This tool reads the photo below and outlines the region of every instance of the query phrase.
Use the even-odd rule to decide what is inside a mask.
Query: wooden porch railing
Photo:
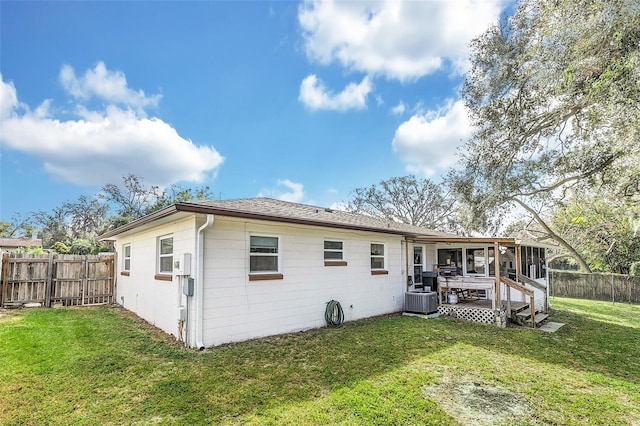
[[[544,302],[543,304],[545,313],[548,312],[548,305],[547,290],[547,286],[532,279],[524,275],[518,275],[518,280],[527,284],[542,292],[544,295]]]
[[[501,282],[509,287],[521,292],[530,298],[529,302],[532,328],[533,327],[534,329],[536,325],[535,320],[535,309],[534,292],[521,285],[521,284],[509,278],[500,276],[500,282]]]

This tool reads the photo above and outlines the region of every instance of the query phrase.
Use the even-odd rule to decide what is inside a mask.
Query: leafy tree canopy
[[[624,274],[629,274],[631,265],[640,258],[640,235],[634,216],[630,214],[624,203],[617,199],[608,197],[604,194],[591,195],[587,194],[574,194],[569,200],[555,210],[551,220],[552,226],[560,233],[576,248],[591,267],[595,270]]]
[[[36,230],[31,221],[29,217],[26,217],[20,214],[14,214],[9,222],[0,221],[0,238],[7,238],[30,237]]]
[[[571,253],[585,270],[591,270],[572,245],[546,223],[545,214],[564,198],[570,188],[605,188],[617,198],[627,200],[627,208],[634,209],[640,189],[640,41],[640,3],[635,0],[522,0],[513,16],[504,19],[472,42],[471,68],[464,83],[463,96],[477,131],[465,147],[463,155],[464,169],[454,175],[454,187],[463,202],[467,204],[478,229],[504,217],[504,213],[515,206],[527,211],[549,235]]]
[[[186,188],[178,184],[173,184],[166,188],[162,189],[158,186],[146,186],[142,177],[131,174],[123,176],[122,185],[108,184],[103,186],[101,196],[114,214],[109,218],[110,228],[114,228],[146,215],[175,203],[197,200],[204,200],[213,198],[208,186],[193,188]]]
[[[394,177],[369,187],[358,188],[353,191],[351,200],[347,204],[347,210],[370,215],[393,221],[444,231],[458,232],[462,229],[455,199],[448,189],[427,179],[418,179],[412,175],[401,177]]]
[[[96,240],[100,235],[107,231],[174,203],[213,198],[208,186],[188,188],[175,184],[163,189],[157,186],[146,186],[141,177],[130,174],[123,177],[122,184],[108,184],[103,187],[101,192],[92,196],[82,195],[75,201],[67,201],[49,211],[36,211],[25,217],[18,215],[13,218],[11,222],[0,222],[0,235],[6,237],[17,235],[29,234],[37,228],[44,247],[52,249],[59,253],[69,252],[79,254],[95,253],[113,249]]]

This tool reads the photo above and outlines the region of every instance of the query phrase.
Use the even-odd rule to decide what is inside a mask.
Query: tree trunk
[[[592,273],[592,270],[586,262],[578,252],[566,241],[561,237],[551,230],[551,229],[537,213],[537,212],[523,202],[516,198],[512,200],[522,207],[533,216],[534,220],[548,233],[551,238],[557,242],[563,247],[568,250],[578,263],[583,272]]]

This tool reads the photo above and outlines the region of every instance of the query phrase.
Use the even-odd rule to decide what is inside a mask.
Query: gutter
[[[202,350],[205,348],[203,341],[203,310],[204,288],[203,274],[204,272],[204,231],[214,223],[214,214],[207,214],[207,221],[198,229],[196,237],[196,276],[194,294],[196,304],[195,305],[195,343],[197,349]]]

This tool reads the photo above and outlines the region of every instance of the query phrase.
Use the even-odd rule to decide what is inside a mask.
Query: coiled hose
[[[325,312],[325,320],[329,328],[338,328],[343,324],[344,320],[344,315],[343,310],[339,302],[334,300],[330,300],[327,304]]]

